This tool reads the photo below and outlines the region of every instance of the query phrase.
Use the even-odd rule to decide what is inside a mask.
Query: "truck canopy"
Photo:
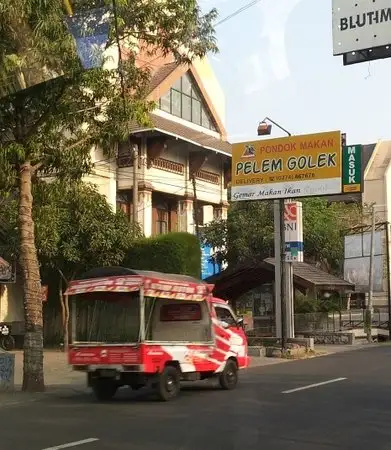
[[[183,300],[194,301],[202,301],[209,297],[214,287],[214,286],[192,277],[184,275],[170,274],[151,271],[146,271],[130,269],[122,267],[107,267],[103,268],[93,269],[85,273],[76,279],[70,282],[66,294],[73,295],[97,292],[136,292],[143,288],[145,297],[150,297]]]

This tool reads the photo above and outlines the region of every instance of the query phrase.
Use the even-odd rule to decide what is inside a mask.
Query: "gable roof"
[[[149,91],[148,93],[150,94],[162,84],[167,77],[168,77],[177,69],[178,65],[177,63],[173,62],[174,63],[169,63],[162,66],[157,69],[152,75],[149,87]]]
[[[307,287],[317,287],[331,290],[334,289],[344,288],[353,290],[355,285],[343,279],[337,277],[320,269],[314,265],[303,262],[295,262],[293,265],[293,274],[303,286],[307,283]],[[274,271],[275,265],[275,260],[272,258],[268,258],[263,261]]]
[[[149,99],[151,100],[158,101],[163,95],[169,91],[176,81],[180,79],[186,72],[190,72],[198,88],[205,103],[209,110],[214,121],[217,126],[217,130],[225,140],[227,136],[227,133],[223,123],[213,104],[212,100],[206,90],[201,77],[198,73],[194,65],[180,65],[174,62],[170,62],[160,66],[153,72],[150,83]]]

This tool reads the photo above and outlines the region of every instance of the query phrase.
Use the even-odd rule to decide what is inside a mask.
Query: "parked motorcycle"
[[[11,351],[14,350],[15,346],[15,340],[13,336],[11,334],[11,328],[8,324],[0,323],[0,347],[7,351]]]

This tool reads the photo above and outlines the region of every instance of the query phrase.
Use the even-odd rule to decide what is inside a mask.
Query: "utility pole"
[[[132,199],[133,205],[133,210],[132,221],[135,226],[138,222],[138,161],[139,157],[138,152],[138,146],[139,145],[130,143],[131,149],[133,153],[133,201]]]
[[[193,190],[193,218],[195,230],[195,233],[198,238],[200,238],[199,227],[198,205],[198,201],[196,185],[196,178],[194,173],[191,178]]]
[[[390,268],[391,270],[390,263],[390,231],[389,229],[390,225],[387,219],[386,224],[386,251],[387,265],[386,263],[387,271],[387,287],[388,309],[388,322],[389,340],[391,340],[391,279]]]
[[[287,276],[288,268],[285,259],[285,232],[284,223],[285,199],[274,200],[274,226],[275,248],[275,300],[276,330],[277,338],[281,337],[282,352],[285,352],[287,345],[287,308],[286,303],[288,290],[287,289]],[[266,124],[269,122],[274,125],[285,133],[290,137],[290,132],[268,117],[264,117],[266,118],[259,124],[258,131],[259,136],[271,135],[271,125]],[[280,314],[281,320],[279,324],[278,315]]]
[[[369,343],[372,342],[372,326],[373,304],[373,300],[374,278],[374,264],[375,242],[375,232],[376,224],[375,207],[373,204],[372,209],[372,221],[370,243],[370,256],[369,279],[369,285],[368,302],[366,312],[367,339]]]

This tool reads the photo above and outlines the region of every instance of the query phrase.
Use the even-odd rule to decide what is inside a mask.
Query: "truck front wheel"
[[[159,376],[157,384],[157,392],[158,396],[161,401],[169,401],[173,399],[179,395],[180,389],[180,376],[179,372],[177,368],[173,366],[166,366],[162,373]]]
[[[96,379],[93,384],[92,387],[94,394],[98,401],[108,401],[112,399],[116,393],[118,387],[114,380],[108,379]]]

